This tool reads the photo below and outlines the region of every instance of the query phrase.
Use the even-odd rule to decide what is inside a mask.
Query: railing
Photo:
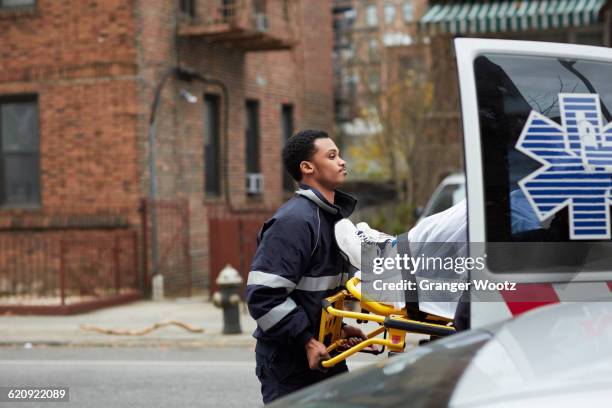
[[[270,211],[264,213],[234,215],[230,214],[220,215],[211,214],[209,221],[209,235],[215,238],[210,240],[210,294],[214,293],[217,289],[216,279],[220,271],[228,264],[237,269],[240,273],[245,285],[248,278],[248,273],[257,245],[257,235],[263,224],[272,214]]]
[[[290,2],[285,1],[247,0],[209,0],[200,2],[194,16],[181,15],[182,20],[179,30],[179,35],[191,37],[206,36],[212,41],[223,42],[241,48],[255,50],[277,49],[290,48],[294,39],[292,25],[290,24],[291,18]]]
[[[139,252],[137,231],[129,229],[115,230],[84,230],[64,231],[58,230],[21,232],[9,231],[0,233],[0,307],[62,307],[87,302],[93,302],[123,295],[138,294],[139,282],[138,266]]]

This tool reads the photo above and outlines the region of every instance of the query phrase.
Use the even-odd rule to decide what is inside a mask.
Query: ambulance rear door
[[[470,304],[471,327],[477,327],[513,316],[536,307],[552,303],[594,300],[611,301],[612,257],[610,208],[612,193],[612,49],[597,47],[524,41],[492,40],[460,38],[455,40],[455,46],[460,86],[465,155],[470,256],[485,258],[486,268],[470,272],[471,291]],[[487,286],[485,290],[474,290],[477,283]]]

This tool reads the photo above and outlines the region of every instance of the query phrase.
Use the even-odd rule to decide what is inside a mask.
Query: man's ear
[[[303,175],[312,175],[314,172],[314,167],[312,163],[308,161],[302,161],[300,164],[300,169]]]

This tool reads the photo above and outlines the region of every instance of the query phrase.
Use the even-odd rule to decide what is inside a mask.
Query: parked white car
[[[280,400],[269,406],[279,408],[327,408],[444,407],[544,407],[607,406],[612,399],[612,302],[590,302],[547,306],[531,311],[504,323],[463,332],[425,345],[370,366],[307,388]]]
[[[417,223],[425,217],[441,212],[456,204],[465,198],[465,176],[461,173],[454,173],[444,178],[435,190],[424,208],[419,213]]]

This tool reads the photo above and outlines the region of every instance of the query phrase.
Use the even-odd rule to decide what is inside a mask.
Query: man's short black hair
[[[301,181],[302,177],[300,166],[301,161],[310,161],[316,149],[314,143],[316,139],[329,137],[326,132],[319,130],[303,130],[296,133],[288,139],[286,144],[283,149],[282,156],[284,165],[289,174],[297,181]]]

